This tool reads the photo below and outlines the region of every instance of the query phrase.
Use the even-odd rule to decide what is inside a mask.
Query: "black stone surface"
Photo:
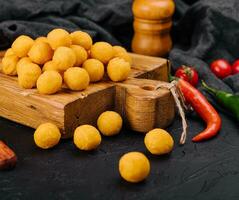
[[[103,136],[103,141],[99,149],[93,152],[83,152],[78,150],[73,144],[72,140],[64,140],[52,150],[41,150],[34,145],[33,138],[33,134],[34,130],[4,119],[0,119],[0,138],[12,147],[18,155],[18,163],[15,169],[8,171],[4,171],[0,172],[0,200],[33,199],[114,199],[164,199],[168,200],[179,199],[193,199],[197,200],[206,199],[215,199],[220,200],[231,199],[235,200],[239,199],[239,135],[238,128],[234,122],[223,114],[223,127],[218,137],[206,142],[194,144],[190,140],[193,136],[203,129],[204,123],[197,117],[193,115],[190,119],[189,136],[187,142],[184,146],[179,146],[178,142],[181,131],[180,119],[176,118],[174,122],[168,129],[175,141],[175,145],[172,154],[165,156],[153,156],[149,154],[145,148],[143,141],[144,137],[142,134],[133,132],[128,130],[123,130],[118,136],[109,138]],[[120,157],[125,153],[131,151],[139,151],[145,153],[149,159],[151,164],[151,173],[147,180],[141,183],[135,184],[128,183],[121,179],[118,170],[118,162]]]

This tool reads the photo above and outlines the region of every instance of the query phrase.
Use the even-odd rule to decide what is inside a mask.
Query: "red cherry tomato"
[[[217,60],[216,60],[212,62],[210,67],[212,72],[219,78],[223,79],[224,78],[230,75],[231,75],[232,71],[231,65],[230,64],[227,60],[223,59],[219,59]]]
[[[232,66],[232,74],[236,74],[239,73],[239,59],[235,61]]]
[[[196,86],[198,82],[198,74],[196,70],[192,67],[181,65],[183,66],[180,66],[177,70],[175,74],[175,76],[184,80],[190,83],[191,85]]]

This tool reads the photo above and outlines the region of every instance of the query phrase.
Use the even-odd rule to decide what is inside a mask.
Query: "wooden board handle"
[[[147,132],[151,130],[156,127],[165,128],[171,123],[174,118],[175,113],[175,109],[173,97],[168,89],[156,89],[158,85],[163,82],[153,80],[137,79],[132,78],[117,86],[116,89],[116,97],[115,110],[123,116],[126,123],[132,130],[140,132]]]

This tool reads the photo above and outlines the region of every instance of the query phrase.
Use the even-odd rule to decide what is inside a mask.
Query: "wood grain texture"
[[[71,91],[64,87],[57,94],[51,95],[42,95],[38,93],[36,89],[24,89],[20,88],[17,82],[17,77],[7,76],[0,73],[0,116],[11,120],[34,128],[38,127],[42,123],[47,122],[51,122],[57,125],[61,130],[63,138],[71,137],[75,128],[82,124],[91,124],[95,125],[98,116],[103,112],[107,110],[118,110],[120,104],[125,107],[123,111],[120,111],[129,126],[134,130],[144,132],[156,126],[163,127],[167,126],[173,117],[174,107],[169,91],[162,90],[156,91],[148,91],[141,88],[141,85],[148,81],[144,79],[134,79],[138,77],[149,79],[153,79],[167,81],[169,71],[166,59],[130,54],[133,59],[133,68],[128,80],[122,83],[114,83],[106,79],[101,82],[92,84],[85,90],[81,92]],[[157,81],[154,81],[150,84],[157,84]],[[152,95],[149,99],[149,94]]]

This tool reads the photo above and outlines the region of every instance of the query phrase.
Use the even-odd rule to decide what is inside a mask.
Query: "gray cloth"
[[[223,80],[218,79],[210,70],[209,66],[212,61],[219,58],[224,58],[228,60],[232,63],[235,59],[239,58],[239,24],[238,13],[239,5],[237,0],[202,0],[197,2],[192,5],[189,5],[180,0],[176,0],[177,7],[174,22],[173,34],[174,43],[174,47],[170,53],[169,57],[173,64],[173,69],[175,70],[182,64],[191,65],[195,67],[199,73],[200,78],[205,80],[209,84],[217,88],[232,92],[239,93],[239,74],[227,77]]]
[[[110,42],[113,44],[121,44],[129,48],[130,44],[130,39],[133,33],[132,24],[131,1],[127,0],[116,0],[112,1],[106,0],[6,0],[1,0],[0,5],[0,49],[6,49],[19,34],[26,34],[34,38],[42,35],[46,35],[52,28],[61,27],[67,29],[68,31],[72,31],[80,29],[89,32],[95,41],[102,40]]]

